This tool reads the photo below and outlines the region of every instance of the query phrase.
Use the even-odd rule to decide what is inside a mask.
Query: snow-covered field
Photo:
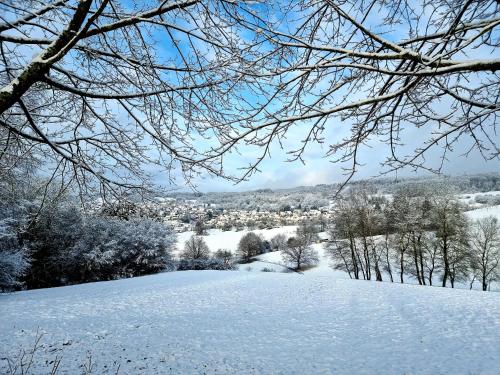
[[[223,231],[216,229],[208,231],[203,237],[209,248],[213,253],[219,249],[226,249],[236,253],[239,241],[243,235],[249,232],[248,230],[236,232],[237,231]],[[255,257],[259,260],[246,264],[238,264],[239,270],[246,271],[259,272],[265,268],[270,269],[276,272],[283,272],[288,270],[282,259],[281,252],[272,252]],[[305,274],[334,274],[340,278],[348,278],[347,273],[332,270],[329,265],[329,260],[325,253],[323,244],[313,244],[313,246],[319,254],[320,261],[318,265],[312,269],[308,270]],[[269,240],[277,234],[284,234],[289,237],[294,236],[297,226],[285,226],[276,228],[261,230],[254,230],[253,232],[263,237],[264,239]],[[191,231],[179,233],[177,238],[176,249],[177,255],[184,247],[184,242],[195,233]]]
[[[330,266],[330,260],[326,253],[323,244],[318,243],[311,246],[317,251],[319,258],[319,263],[314,267],[303,272],[303,275],[307,277],[312,276],[319,276],[319,275],[345,279],[350,278],[346,272],[333,270]],[[255,257],[259,260],[248,264],[243,264],[239,265],[239,270],[247,270],[251,267],[250,271],[260,271],[264,268],[270,268],[277,272],[289,272],[289,270],[284,263],[281,252],[278,251],[264,254]]]
[[[468,204],[472,206],[477,205],[478,207],[482,206],[481,204],[476,202],[477,197],[478,198],[489,198],[500,197],[500,191],[490,191],[486,192],[468,193],[458,194],[457,197],[461,203]]]
[[[302,273],[281,273],[287,270],[279,252],[260,255],[257,261],[239,266],[239,271],[201,271],[175,272],[124,280],[21,292],[0,295],[0,374],[8,373],[8,358],[17,362],[21,351],[32,349],[38,330],[42,337],[31,368],[33,374],[49,374],[55,359],[61,359],[59,374],[70,374],[377,374],[500,374],[500,293],[474,291],[383,282],[351,280],[345,272],[332,270],[322,244],[313,244],[321,259],[317,266]],[[211,251],[226,249],[235,252],[240,239],[246,232],[211,230],[204,238]],[[468,218],[476,219],[492,215],[500,218],[500,205],[467,211]],[[296,226],[254,231],[268,240],[280,232],[293,237]],[[177,252],[182,250],[185,242],[194,232],[185,232],[178,235]],[[260,272],[265,267],[277,272]]]
[[[6,373],[7,358],[14,359],[21,348],[28,349],[34,340],[36,329],[44,333],[39,351],[35,354],[34,373],[47,373],[55,356],[61,357],[60,374],[80,374],[91,356],[94,374],[120,373],[125,374],[469,374],[500,374],[500,294],[417,286],[347,280],[319,274],[306,276],[294,273],[255,273],[236,271],[190,271],[168,273],[138,278],[0,295],[0,373]]]
[[[217,229],[208,230],[208,234],[203,237],[209,248],[213,253],[219,249],[225,249],[235,253],[237,249],[239,241],[250,230],[238,231],[224,231]],[[260,271],[264,268],[270,268],[277,272],[285,271],[286,267],[282,266],[281,253],[270,253],[257,257],[264,261],[253,262],[250,264],[242,264],[238,265],[240,270],[251,271]],[[261,235],[264,239],[269,240],[277,234],[284,234],[289,237],[294,236],[297,226],[284,226],[278,228],[259,230],[253,230],[257,235]],[[178,234],[175,253],[178,254],[184,249],[184,243],[195,233],[191,231]]]
[[[203,237],[211,251],[216,251],[219,249],[226,249],[235,252],[238,246],[238,244],[242,236],[249,232],[249,230],[238,231],[224,231],[217,229],[211,229]],[[289,236],[293,236],[296,230],[297,226],[285,226],[271,229],[255,230],[252,231],[258,235],[262,235],[264,239],[269,240],[276,235],[281,233]],[[177,243],[176,247],[181,252],[184,247],[184,243],[195,233],[192,231],[178,233]]]
[[[466,216],[467,215],[469,219],[475,220],[490,216],[494,216],[500,220],[500,205],[495,205],[497,206],[493,206],[481,208],[469,211],[466,212]]]

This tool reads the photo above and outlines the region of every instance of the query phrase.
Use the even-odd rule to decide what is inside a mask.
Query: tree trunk
[[[418,259],[416,251],[416,249],[414,246],[414,263],[415,267],[416,275],[419,285],[423,285],[420,271],[419,266]]]
[[[421,238],[419,235],[419,248],[418,246],[419,252],[419,256],[421,275],[423,285],[426,285],[424,270],[423,254],[422,249]]]
[[[474,275],[470,283],[470,290],[472,290],[474,282],[475,282],[476,276],[477,275]]]
[[[363,261],[361,259],[360,254],[359,254],[356,249],[356,254],[358,261],[358,263],[360,267],[363,277],[364,280],[367,280],[367,275],[365,271],[365,266],[364,268]]]
[[[350,238],[350,243],[351,255],[353,266],[353,270],[355,278],[355,279],[359,279],[359,271],[358,262],[356,256],[355,249],[355,245],[352,238]]]
[[[365,262],[366,278],[367,280],[371,280],[371,265],[369,251],[367,242],[366,237],[363,237],[363,249]]]
[[[389,249],[387,245],[386,248],[386,256],[387,270],[389,274],[391,282],[394,282],[393,278],[392,271],[389,258]],[[387,242],[387,239],[386,240]]]
[[[374,257],[374,268],[376,277],[376,281],[383,281],[382,278],[382,276],[379,265],[379,258],[376,253],[375,246],[372,250],[372,253]]]
[[[442,283],[442,287],[446,287],[447,283],[447,280],[449,276],[449,269],[448,252],[448,248],[447,237],[446,235],[443,239],[443,253],[444,271]]]
[[[404,283],[404,252],[401,252],[400,255],[400,279],[401,283]]]

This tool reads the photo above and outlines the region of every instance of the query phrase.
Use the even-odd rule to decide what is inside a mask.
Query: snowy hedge
[[[70,197],[48,194],[41,197],[29,190],[15,189],[0,183],[0,290],[7,291],[29,288],[51,287],[92,281],[105,280],[142,275],[175,269],[175,265],[171,258],[171,252],[175,242],[176,235],[170,227],[150,219],[133,217],[123,220],[116,217],[86,213]]]
[[[215,258],[208,259],[184,260],[180,260],[177,264],[177,271],[194,270],[235,270],[236,268],[235,264],[231,262],[225,262],[224,260]]]

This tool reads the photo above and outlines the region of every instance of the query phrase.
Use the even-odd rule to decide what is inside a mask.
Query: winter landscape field
[[[499,374],[500,367],[500,293],[471,290],[465,284],[452,289],[385,282],[351,280],[345,272],[333,270],[323,244],[313,244],[319,255],[319,262],[315,267],[299,273],[289,270],[279,251],[261,255],[232,271],[197,271],[171,272],[122,280],[100,282],[46,289],[24,291],[0,295],[0,373],[22,373],[22,372],[40,374],[50,373],[56,364],[60,374],[131,374],[247,374]],[[214,229],[204,236],[212,253],[222,246],[236,254],[239,240],[248,232],[222,231]],[[278,234],[294,235],[296,225],[255,231],[267,240]],[[498,215],[498,206],[468,211],[467,215],[476,219],[485,213]],[[179,233],[177,241],[178,254],[182,253],[184,244],[194,232]],[[272,272],[260,272],[265,267]]]
[[[161,274],[130,279],[24,292],[0,296],[1,332],[0,351],[4,357],[16,358],[20,350],[32,348],[38,331],[41,336],[32,369],[33,373],[50,373],[54,360],[60,360],[61,373],[130,374],[305,374],[498,374],[500,370],[500,294],[464,290],[348,280],[321,274],[272,273],[236,271],[187,271]],[[9,373],[6,361],[2,358],[0,371]]]
[[[0,375],[218,375],[317,375],[500,375],[500,27],[500,0],[0,0]]]

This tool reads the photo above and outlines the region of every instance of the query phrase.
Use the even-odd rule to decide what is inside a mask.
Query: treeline
[[[45,182],[38,184],[32,175],[29,179],[9,178],[0,182],[0,289],[4,291],[49,287],[101,280],[106,280],[143,275],[176,268],[171,256],[176,237],[171,228],[147,218],[132,218],[122,219],[98,212],[90,213],[83,211],[75,199],[52,187],[45,188]]]
[[[454,287],[457,282],[467,282],[472,287],[474,282],[480,282],[483,290],[487,290],[492,282],[500,278],[500,228],[496,218],[489,217],[474,221],[467,219],[455,197],[455,193],[449,186],[442,184],[430,184],[425,186],[417,184],[400,187],[390,200],[377,196],[372,196],[362,189],[353,189],[338,202],[335,218],[330,231],[331,241],[326,248],[332,259],[334,268],[346,271],[351,278],[382,281],[386,279],[403,283],[410,277],[422,285],[433,285],[438,283],[444,287],[449,286]]]
[[[424,177],[414,177],[400,178],[396,180],[393,178],[382,178],[366,180],[360,180],[351,182],[347,185],[356,189],[363,188],[367,185],[370,185],[377,189],[378,192],[384,194],[392,194],[409,186],[414,187],[419,186],[424,188],[430,184],[445,184],[457,193],[479,193],[491,191],[496,191],[500,190],[500,173],[496,172],[482,173],[469,175],[453,176],[438,176],[432,175]]]

